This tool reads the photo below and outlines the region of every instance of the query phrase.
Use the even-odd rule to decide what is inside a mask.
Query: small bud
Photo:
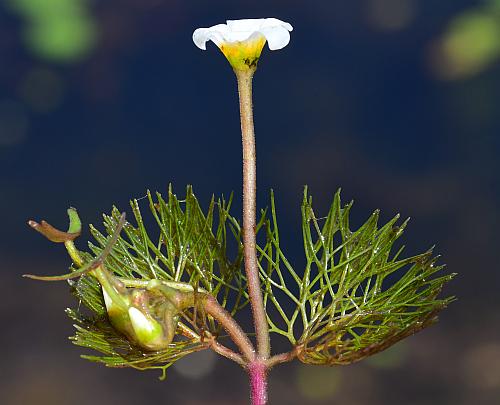
[[[148,351],[159,351],[168,348],[174,337],[178,321],[179,313],[182,309],[177,307],[172,297],[175,295],[175,290],[169,287],[165,287],[170,297],[164,295],[158,287],[161,282],[154,280],[148,284],[148,289],[138,288],[125,288],[122,282],[115,277],[101,266],[93,272],[101,285],[106,308],[110,322],[115,329],[127,337],[130,342]]]
[[[104,262],[116,242],[125,223],[125,214],[122,214],[114,232],[99,256],[89,263],[83,264],[78,270],[59,276],[46,276],[24,275],[29,278],[46,281],[69,280],[83,275],[87,273],[97,279],[101,286],[104,301],[109,319],[112,326],[132,343],[145,350],[156,351],[167,349],[174,337],[180,313],[186,308],[193,305],[193,295],[164,284],[158,280],[152,280],[147,283],[144,288],[127,288],[123,282],[106,269]],[[55,242],[64,242],[72,253],[74,246],[72,240],[79,235],[81,230],[81,223],[75,210],[71,209],[67,211],[70,218],[70,226],[67,233],[56,229],[44,221],[40,224],[30,220],[30,225],[49,239]]]
[[[163,329],[159,322],[158,322],[151,317],[149,313],[143,313],[138,309],[132,306],[128,311],[129,316],[135,335],[137,342],[144,347],[151,350],[160,350],[167,347],[171,341],[165,340]]]
[[[53,242],[58,243],[62,243],[75,240],[81,233],[81,222],[77,213],[76,209],[71,208],[67,210],[67,212],[70,220],[70,224],[67,232],[62,231],[54,227],[45,221],[43,220],[39,223],[33,220],[28,221],[28,225],[43,235],[48,239]]]

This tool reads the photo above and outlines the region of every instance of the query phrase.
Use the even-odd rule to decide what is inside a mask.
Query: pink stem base
[[[251,405],[263,405],[267,404],[267,372],[265,364],[258,362],[254,362],[249,364],[248,369],[250,377],[251,393]]]

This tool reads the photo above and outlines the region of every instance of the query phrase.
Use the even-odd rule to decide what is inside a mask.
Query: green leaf
[[[162,375],[161,379],[164,379],[166,370],[176,361],[188,354],[205,349],[209,346],[201,341],[179,341],[172,343],[170,349],[159,352],[145,352],[132,345],[110,325],[106,318],[87,318],[73,310],[67,308],[66,313],[75,323],[76,334],[70,339],[75,345],[101,352],[102,356],[88,355],[81,355],[82,358],[95,362],[101,363],[109,367],[130,367],[140,370],[157,369],[162,370]]]
[[[249,303],[245,289],[246,283],[240,269],[242,260],[242,246],[238,222],[230,214],[231,199],[211,200],[206,215],[188,186],[185,199],[179,200],[170,188],[166,200],[158,193],[154,196],[148,191],[147,199],[130,201],[135,223],[126,222],[120,235],[113,244],[109,243],[122,214],[115,206],[110,215],[104,215],[104,233],[91,225],[90,230],[97,243],[89,243],[90,253],[81,252],[84,263],[91,263],[95,257],[99,257],[107,245],[110,252],[104,258],[104,266],[127,285],[139,287],[151,279],[158,279],[170,285],[184,285],[192,289],[211,293],[232,315]],[[123,336],[116,332],[109,323],[99,283],[92,276],[84,275],[76,282],[72,282],[74,295],[91,312],[91,316],[84,315],[83,310],[68,310],[68,315],[75,321],[76,335],[71,338],[75,344],[100,352],[101,356],[83,356],[90,360],[100,362],[112,367],[131,367],[141,369],[161,369],[165,371],[171,364],[185,355],[208,347],[201,337],[206,330],[216,337],[221,333],[220,327],[211,318],[197,312],[193,309],[185,311],[179,322],[178,333],[190,338],[176,337],[168,350],[157,352],[146,352],[134,346]],[[228,245],[235,246],[234,258],[229,259]],[[143,211],[153,214],[143,218]],[[146,210],[140,205],[146,201]]]
[[[394,244],[402,234],[408,221],[398,225],[399,215],[384,225],[379,227],[379,212],[375,211],[358,230],[352,231],[349,224],[349,218],[352,202],[342,207],[339,190],[335,195],[327,217],[320,219],[316,216],[306,187],[302,206],[302,230],[306,263],[304,270],[298,273],[290,264],[281,249],[273,195],[271,195],[271,218],[264,218],[267,240],[266,245],[260,249],[260,270],[270,331],[287,337],[293,345],[297,346],[298,357],[302,362],[312,364],[349,364],[386,349],[398,341],[431,325],[437,321],[437,313],[451,302],[453,298],[437,298],[442,288],[455,274],[436,276],[444,266],[436,265],[437,257],[433,257],[432,249],[422,254],[400,260],[403,247],[395,251]]]

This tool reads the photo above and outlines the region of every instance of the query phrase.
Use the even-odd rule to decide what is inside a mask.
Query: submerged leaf
[[[245,282],[240,270],[242,258],[242,247],[238,222],[228,213],[231,203],[221,199],[216,202],[212,199],[206,215],[203,211],[189,186],[184,200],[180,200],[169,190],[167,201],[157,192],[156,199],[148,192],[148,207],[152,214],[149,218],[143,216],[138,200],[132,200],[131,205],[136,225],[125,223],[122,234],[117,238],[115,243],[109,244],[122,213],[115,207],[110,215],[104,215],[105,235],[91,225],[91,232],[98,244],[88,244],[92,253],[79,252],[84,263],[90,263],[105,252],[104,266],[126,286],[144,292],[150,280],[157,280],[165,285],[182,290],[198,291],[210,294],[216,298],[223,307],[233,314],[248,303],[248,297],[244,290]],[[131,367],[139,369],[160,369],[164,371],[174,362],[187,354],[208,348],[208,344],[204,340],[204,335],[218,336],[220,328],[213,319],[193,308],[184,310],[177,321],[177,334],[168,348],[157,351],[143,350],[110,325],[100,285],[91,275],[83,275],[73,286],[73,292],[80,302],[92,312],[90,316],[84,315],[82,310],[67,310],[68,315],[75,321],[76,335],[71,338],[74,344],[100,352],[102,356],[88,355],[82,357],[114,367]],[[235,246],[234,259],[229,259],[228,244]]]
[[[186,340],[173,342],[168,349],[157,352],[146,352],[133,345],[113,328],[109,323],[106,318],[89,318],[85,317],[73,310],[67,308],[66,312],[70,318],[76,322],[75,326],[76,332],[74,336],[70,338],[75,345],[101,352],[101,356],[91,355],[82,355],[82,358],[92,361],[102,363],[109,367],[131,367],[139,370],[158,369],[165,371],[176,361],[188,354],[205,349],[209,346],[201,341],[192,341]]]
[[[302,362],[312,364],[349,364],[381,351],[436,322],[438,312],[449,304],[454,298],[437,298],[443,286],[453,278],[454,274],[435,277],[443,267],[436,265],[437,257],[433,257],[432,249],[422,254],[404,259],[399,258],[403,248],[394,252],[394,244],[402,234],[407,222],[397,225],[398,215],[382,227],[378,226],[379,212],[375,211],[358,230],[352,231],[349,225],[349,215],[352,203],[342,207],[339,191],[335,196],[328,215],[320,221],[315,214],[312,205],[312,199],[305,189],[302,207],[302,225],[306,266],[303,272],[296,272],[288,262],[280,246],[274,203],[272,198],[272,218],[266,220],[267,236],[266,246],[260,250],[262,263],[261,276],[265,286],[265,299],[271,331],[287,337],[297,348],[298,357]],[[289,314],[283,309],[291,306],[296,309]]]

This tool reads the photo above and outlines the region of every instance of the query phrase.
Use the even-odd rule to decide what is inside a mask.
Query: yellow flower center
[[[244,41],[239,41],[221,44],[220,49],[235,70],[242,70],[255,69],[266,41],[266,37],[259,35]]]

